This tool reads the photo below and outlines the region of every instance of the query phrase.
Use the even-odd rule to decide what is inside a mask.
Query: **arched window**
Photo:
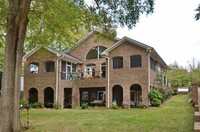
[[[29,72],[33,74],[40,72],[39,71],[39,63],[30,63],[29,66]]]
[[[87,61],[89,59],[98,59],[102,58],[100,54],[101,53],[108,48],[104,47],[105,46],[97,46],[93,48],[88,52],[88,53],[86,57]]]
[[[113,69],[118,69],[123,68],[123,57],[114,57],[113,60]]]
[[[48,72],[53,72],[54,70],[55,65],[54,67],[55,64],[54,61],[47,61],[49,62],[45,62],[45,71]]]
[[[130,67],[132,68],[137,67],[141,67],[142,65],[142,60],[141,55],[132,55],[134,56],[130,56]]]

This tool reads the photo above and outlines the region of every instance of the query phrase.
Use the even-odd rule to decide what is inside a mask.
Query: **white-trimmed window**
[[[88,52],[88,53],[86,57],[87,60],[92,59],[98,59],[102,58],[100,54],[101,53],[108,48],[104,47],[105,46],[97,46],[93,48]]]
[[[35,63],[30,63],[29,66],[29,72],[33,74],[35,74],[39,72],[39,63],[37,63],[33,62]]]

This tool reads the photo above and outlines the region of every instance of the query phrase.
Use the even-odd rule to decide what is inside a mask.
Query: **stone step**
[[[196,112],[199,111],[199,105],[195,105],[195,110]]]
[[[194,114],[194,118],[195,122],[200,122],[200,112],[195,112]]]
[[[194,132],[200,132],[200,122],[194,122]]]

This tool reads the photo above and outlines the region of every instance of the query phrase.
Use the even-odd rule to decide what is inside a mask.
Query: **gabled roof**
[[[84,63],[82,61],[68,54],[64,53],[54,50],[51,49],[51,48],[44,46],[37,46],[24,56],[23,57],[23,61],[27,61],[25,60],[30,57],[32,55],[37,51],[42,48],[44,48],[50,52],[54,54],[58,57],[60,57],[60,59],[67,60],[74,63]]]
[[[77,42],[69,49],[64,52],[67,53],[68,53],[73,49],[79,45],[86,40],[92,36],[96,33],[101,33],[99,34],[103,33],[99,30],[96,30],[96,29],[92,31],[83,37]],[[117,41],[120,39],[116,37],[115,40]]]
[[[153,47],[149,46],[138,41],[132,39],[125,36],[126,37],[124,37],[119,41],[109,47],[107,48],[109,49],[107,49],[100,54],[103,56],[107,56],[110,51],[111,51],[122,44],[122,43],[127,42],[131,43],[132,44],[136,45],[147,50],[153,50]]]
[[[104,57],[108,56],[109,52],[113,50],[125,42],[128,42],[132,44],[140,47],[144,49],[149,52],[150,52],[151,57],[153,58],[160,63],[163,67],[168,68],[167,64],[164,62],[164,61],[156,51],[153,47],[147,45],[138,41],[132,39],[125,36],[126,37],[124,37],[120,40],[114,44],[109,47],[107,48],[109,49],[107,49],[100,54]]]

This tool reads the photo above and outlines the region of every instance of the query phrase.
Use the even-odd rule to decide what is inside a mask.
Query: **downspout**
[[[148,50],[148,92],[150,92],[150,78],[151,80],[150,76],[151,78],[150,73],[150,69],[151,71],[150,66],[150,54],[151,50]]]
[[[56,102],[58,102],[58,79],[59,81],[58,76],[59,78],[58,73],[59,75],[58,71],[59,72],[58,68],[59,70],[58,65],[58,61],[64,57],[65,56],[62,56],[56,60]]]
[[[109,100],[110,96],[110,73],[109,75],[110,71],[109,58],[110,57],[106,57],[108,63],[108,67],[107,74],[108,72],[107,77],[107,87],[108,93],[107,97],[108,95],[107,99],[108,97],[107,101],[108,101],[107,105],[108,109],[110,105],[110,98]]]

